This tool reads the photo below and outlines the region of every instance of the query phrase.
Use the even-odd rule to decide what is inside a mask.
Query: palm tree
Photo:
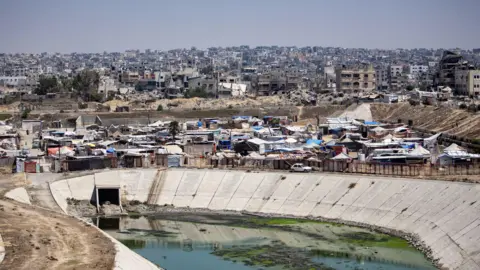
[[[175,136],[179,133],[180,129],[179,124],[177,121],[172,121],[171,123],[170,121],[169,128],[169,132],[172,136],[173,141],[175,142]]]

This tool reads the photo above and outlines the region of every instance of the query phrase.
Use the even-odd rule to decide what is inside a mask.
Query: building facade
[[[376,89],[376,76],[375,71],[372,66],[364,68],[350,68],[348,69],[343,67],[336,69],[336,90],[340,92],[360,92],[371,91]]]
[[[381,90],[385,91],[389,89],[389,75],[388,71],[384,68],[379,68],[375,70],[376,78],[376,82],[377,90]]]
[[[418,75],[422,73],[427,73],[429,69],[430,68],[426,65],[411,65],[409,66],[410,72],[410,74],[414,75]]]
[[[115,80],[107,77],[105,76],[101,76],[103,77],[100,77],[98,89],[98,93],[104,95],[104,96],[108,96],[108,93],[111,92],[116,93],[117,91],[118,90],[116,85],[115,84]]]
[[[436,75],[434,79],[434,86],[447,86],[453,89],[455,88],[455,73],[462,60],[462,56],[453,52],[449,51],[444,51],[441,60],[439,61],[438,70]]]
[[[473,96],[476,97],[480,97],[480,70],[457,69],[455,71],[455,88],[456,94]]]
[[[399,90],[403,85],[405,80],[403,76],[404,70],[402,65],[391,65],[389,68],[389,85],[390,89],[395,90]]]

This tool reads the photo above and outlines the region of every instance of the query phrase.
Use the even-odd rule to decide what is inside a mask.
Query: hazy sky
[[[480,47],[480,0],[287,0],[177,0],[173,1],[151,0],[0,0],[0,52],[88,52],[121,51],[128,49],[169,49],[178,48],[244,45],[275,45],[359,47],[370,48],[412,48],[416,47],[437,48],[471,48]]]

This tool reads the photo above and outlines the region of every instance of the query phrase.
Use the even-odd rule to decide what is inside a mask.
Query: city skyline
[[[134,5],[128,1],[88,1],[68,2],[53,0],[40,1],[23,0],[1,2],[0,7],[0,33],[3,37],[0,46],[1,53],[83,52],[124,51],[130,49],[143,49],[164,50],[195,47],[200,48],[248,45],[253,46],[309,46],[380,49],[411,48],[457,48],[469,49],[480,47],[480,36],[476,35],[475,28],[480,22],[475,13],[480,7],[480,1],[465,0],[458,2],[443,0],[433,2],[408,0],[399,2],[374,0],[365,2],[351,1],[275,1],[275,6],[271,2],[250,0],[239,2],[214,0],[202,2],[188,0],[177,3],[154,1],[141,1]]]

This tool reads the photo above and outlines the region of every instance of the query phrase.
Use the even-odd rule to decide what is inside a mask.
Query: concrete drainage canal
[[[129,170],[109,171],[53,182],[50,186],[56,201],[64,211],[74,215],[91,218],[97,215],[122,217],[95,220],[95,224],[146,258],[166,269],[365,269],[429,269],[434,268],[424,254],[441,269],[478,269],[480,222],[478,214],[480,196],[478,184],[460,183],[412,179],[395,179],[349,175],[262,173],[237,171],[172,169],[160,172],[156,170]],[[351,225],[359,224],[369,229],[302,219],[262,218],[253,214],[282,217],[324,218],[328,220],[342,220]],[[371,228],[403,237],[414,243],[418,250],[402,239],[372,231]]]
[[[139,254],[156,264],[168,270],[188,270],[193,269],[202,270],[219,269],[238,270],[261,269],[383,269],[387,270],[436,269],[421,253],[402,239],[361,228],[331,223],[298,219],[268,218],[246,215],[218,215],[209,213],[166,212],[148,216],[132,216],[93,218],[93,222],[106,232]]]

